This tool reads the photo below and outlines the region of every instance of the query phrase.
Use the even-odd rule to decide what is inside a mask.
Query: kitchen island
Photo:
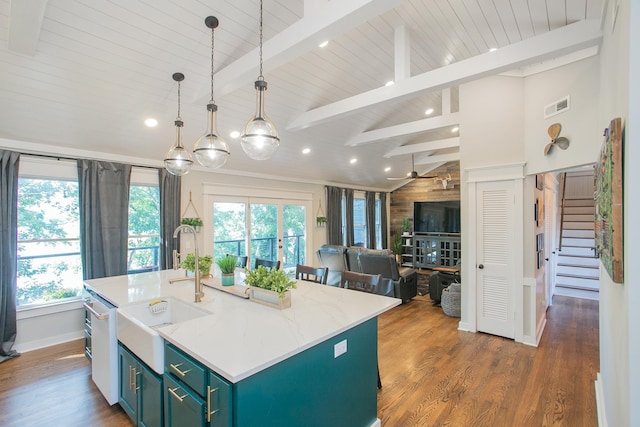
[[[359,426],[380,425],[376,415],[377,365],[377,316],[400,303],[401,300],[299,281],[298,288],[292,290],[292,307],[282,310],[267,307],[206,286],[203,301],[194,305],[211,313],[199,318],[157,328],[158,332],[171,347],[183,352],[229,383],[233,409],[231,426],[268,425],[332,425]],[[191,280],[169,284],[169,280],[185,273],[169,270],[85,281],[84,285],[118,307],[159,298],[172,297],[193,302],[195,286]]]

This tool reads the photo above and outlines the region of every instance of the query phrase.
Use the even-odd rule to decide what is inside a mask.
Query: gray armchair
[[[328,245],[324,244],[316,252],[321,266],[329,269],[326,285],[339,287],[341,283],[342,272],[348,269],[346,254],[347,249],[345,246],[337,245]]]

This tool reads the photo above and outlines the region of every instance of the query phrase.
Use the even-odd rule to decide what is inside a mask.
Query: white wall
[[[617,2],[609,2],[604,31],[604,39],[601,52],[601,70],[598,121],[603,129],[615,116],[623,119],[624,147],[623,151],[624,163],[624,284],[617,284],[612,281],[604,268],[600,268],[600,369],[607,422],[608,426],[637,426],[640,422],[640,372],[638,365],[640,358],[640,337],[638,332],[640,323],[640,298],[639,279],[640,267],[637,263],[640,253],[637,243],[640,237],[640,227],[634,217],[640,210],[640,197],[636,187],[632,192],[631,183],[640,183],[640,171],[637,165],[640,160],[639,140],[637,126],[640,121],[640,90],[636,76],[630,81],[630,75],[637,76],[640,72],[640,4],[636,1],[620,0],[615,28],[613,28],[613,11]]]
[[[602,141],[602,131],[604,127],[597,118],[599,87],[599,57],[595,56],[548,71],[530,76],[525,78],[524,89],[525,103],[525,155],[527,162],[524,173],[531,174],[562,169],[594,162],[597,158]],[[546,129],[553,123],[559,123],[563,126],[560,135],[570,139],[570,147],[565,151],[555,146],[548,155],[544,157],[544,148],[551,141]],[[543,112],[545,106],[566,96],[570,95],[570,109],[545,120]]]

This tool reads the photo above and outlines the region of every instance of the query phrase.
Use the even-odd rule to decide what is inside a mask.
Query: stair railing
[[[566,186],[566,182],[567,172],[563,172],[561,178],[562,182],[561,191],[561,203],[560,210],[561,208],[560,217],[560,224],[558,244],[558,250],[560,251],[562,250],[563,230],[565,210],[565,200]]]

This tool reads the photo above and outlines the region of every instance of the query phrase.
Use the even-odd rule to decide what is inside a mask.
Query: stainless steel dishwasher
[[[92,379],[110,405],[118,403],[118,366],[116,324],[116,307],[112,304],[85,286],[84,291],[85,300],[84,307],[88,313],[85,320],[85,352],[91,361]]]

